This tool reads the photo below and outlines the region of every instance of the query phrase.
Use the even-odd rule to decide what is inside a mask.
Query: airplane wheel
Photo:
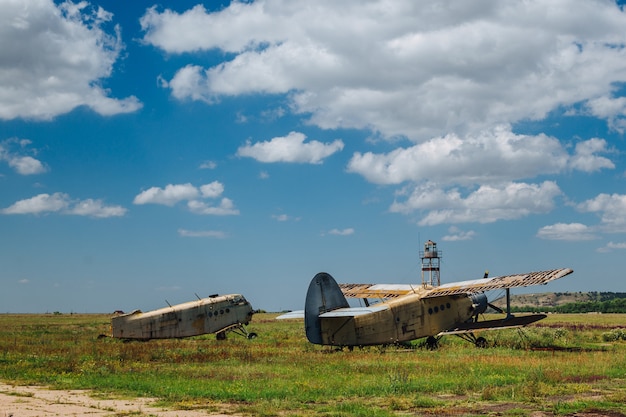
[[[476,347],[481,348],[486,348],[488,347],[488,343],[486,339],[484,337],[480,337],[476,339],[475,343]]]
[[[438,349],[438,340],[434,337],[433,336],[429,336],[426,340],[426,345],[427,349],[431,350],[435,350]]]
[[[226,332],[220,332],[216,333],[216,339],[219,340],[226,340]]]
[[[248,333],[247,338],[250,339],[255,339],[258,335],[256,333],[252,332],[253,333]]]

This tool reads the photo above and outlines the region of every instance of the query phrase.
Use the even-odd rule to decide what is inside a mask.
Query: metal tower
[[[420,256],[422,265],[422,284],[424,287],[429,286],[440,286],[440,267],[441,253],[437,249],[437,244],[429,239],[424,245],[424,251],[420,252]]]

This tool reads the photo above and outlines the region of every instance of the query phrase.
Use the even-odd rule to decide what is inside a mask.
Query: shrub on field
[[[602,337],[603,341],[610,342],[621,340],[626,340],[626,329],[625,329],[617,328],[619,329],[614,329],[609,332],[602,333]]]

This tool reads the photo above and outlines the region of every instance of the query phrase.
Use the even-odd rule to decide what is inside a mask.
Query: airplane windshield
[[[247,303],[246,299],[243,296],[239,295],[235,295],[237,296],[233,297],[232,302],[233,304],[242,305],[246,304]]]

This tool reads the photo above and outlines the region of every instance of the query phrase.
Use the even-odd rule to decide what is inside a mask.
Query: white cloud
[[[58,193],[50,194],[44,193],[31,198],[18,201],[9,207],[1,210],[0,213],[5,214],[39,214],[54,213],[102,218],[124,216],[127,210],[120,206],[107,206],[100,200],[87,199],[87,200],[72,200],[69,195],[64,193]]]
[[[36,153],[36,150],[30,150],[26,148],[31,144],[30,140],[13,138],[0,142],[0,161],[6,161],[8,165],[21,175],[31,175],[43,173],[49,169],[39,160],[29,155],[23,155],[27,152],[32,152]],[[11,150],[16,145],[20,147],[18,151]]]
[[[574,169],[586,172],[592,172],[597,171],[603,168],[614,169],[615,167],[614,163],[607,158],[595,155],[597,153],[604,153],[608,152],[607,143],[604,139],[594,138],[576,144],[575,151],[570,160],[570,166]]]
[[[619,243],[609,242],[608,244],[603,247],[597,249],[598,252],[605,253],[610,252],[614,250],[625,250],[626,248],[626,242]]]
[[[222,198],[218,205],[210,204],[200,199],[214,199],[218,198],[223,194],[224,186],[220,181],[214,181],[197,187],[189,183],[183,184],[169,184],[165,188],[153,187],[137,195],[134,200],[134,204],[159,204],[168,206],[172,206],[182,201],[187,201],[187,206],[190,211],[196,214],[209,215],[239,215],[239,210],[235,208],[233,201],[228,198]]]
[[[533,214],[550,212],[554,207],[554,199],[562,194],[557,184],[548,180],[540,184],[514,183],[508,183],[496,185],[484,185],[464,197],[458,189],[447,190],[439,188],[434,184],[423,184],[415,187],[405,202],[393,202],[390,211],[408,214],[416,210],[427,213],[417,224],[430,226],[445,223],[461,223],[468,222],[489,223],[501,220],[513,220]]]
[[[607,96],[589,100],[586,104],[586,108],[590,114],[596,117],[608,120],[610,127],[621,133],[624,133],[626,126],[626,97],[620,97],[616,98]]]
[[[188,202],[188,207],[190,211],[196,214],[209,215],[239,215],[239,210],[235,208],[234,204],[231,199],[226,198],[222,198],[218,206],[207,204],[206,202],[194,200]]]
[[[577,205],[577,209],[582,212],[586,212],[599,213],[601,220],[601,225],[604,231],[613,233],[626,232],[626,195],[622,194],[613,194],[611,195],[602,193],[595,197]]]
[[[66,209],[69,205],[69,197],[67,194],[61,193],[50,194],[44,193],[31,198],[18,201],[9,207],[2,210],[3,214],[37,214],[49,212],[59,212]]]
[[[216,198],[223,194],[224,189],[224,185],[218,181],[213,181],[212,183],[200,186],[200,191],[203,197],[208,198]]]
[[[228,237],[226,233],[221,231],[206,230],[198,231],[192,231],[184,229],[178,229],[178,234],[183,237],[201,237],[216,238],[220,239]]]
[[[0,2],[0,71],[0,119],[8,120],[19,118],[47,120],[68,112],[79,106],[86,106],[103,115],[133,112],[142,107],[139,101],[134,95],[123,99],[110,98],[110,92],[101,86],[102,81],[111,76],[114,65],[123,49],[119,27],[111,25],[112,15],[101,8],[92,7],[86,2],[73,3],[65,2],[57,5],[51,0],[29,0],[28,2],[12,1]]]
[[[568,164],[568,155],[557,139],[542,134],[534,136],[513,134],[508,126],[503,125],[476,135],[472,135],[462,138],[455,134],[434,138],[426,142],[407,148],[399,148],[387,154],[355,153],[348,164],[348,171],[360,174],[371,182],[379,184],[397,184],[407,181],[419,182],[426,180],[444,183],[473,184],[485,182],[504,181],[533,177],[539,174],[553,174],[562,171]]]
[[[38,160],[32,157],[28,156],[24,156],[20,157],[14,157],[8,161],[9,165],[15,169],[19,174],[25,175],[29,175],[42,173],[46,171],[45,166]]]
[[[463,231],[455,226],[451,226],[448,230],[449,234],[442,237],[442,241],[459,241],[472,240],[476,234],[475,231]]]
[[[401,135],[420,141],[454,132],[460,136],[483,130],[495,124],[512,124],[518,121],[542,119],[553,109],[568,109],[580,104],[595,116],[607,119],[614,126],[622,126],[626,107],[626,100],[612,96],[616,85],[626,81],[626,50],[617,46],[626,44],[626,16],[614,2],[590,2],[586,0],[562,0],[548,4],[538,0],[522,2],[470,2],[452,7],[436,3],[427,5],[409,0],[364,2],[357,0],[334,1],[320,0],[313,7],[308,0],[267,0],[251,2],[236,2],[211,13],[199,5],[181,13],[151,7],[141,19],[145,42],[173,54],[219,49],[224,52],[224,61],[207,69],[193,64],[181,69],[168,84],[174,97],[213,102],[220,97],[253,94],[287,94],[293,113],[310,115],[310,121],[323,128],[366,128],[389,138]]]
[[[200,194],[197,188],[189,183],[176,185],[170,184],[164,188],[152,187],[147,190],[142,192],[135,197],[134,204],[160,204],[169,206],[173,206],[180,201],[194,199]]]
[[[286,137],[276,137],[268,141],[253,144],[248,141],[245,146],[240,147],[237,151],[237,156],[244,157],[250,157],[262,162],[268,163],[279,162],[286,162],[320,164],[327,157],[343,149],[344,145],[341,140],[336,140],[331,143],[323,143],[314,140],[304,143],[306,136],[298,132],[290,132]]]
[[[571,223],[567,224],[563,223],[558,223],[542,227],[537,233],[537,237],[548,240],[555,240],[578,241],[592,240],[598,238],[593,229],[581,223]]]
[[[124,216],[127,210],[120,206],[106,206],[101,199],[99,200],[88,199],[77,202],[65,213],[70,214],[102,218]]]
[[[213,161],[205,161],[200,165],[200,169],[214,169],[217,167],[217,163],[216,163]]]
[[[356,232],[353,228],[349,228],[341,229],[334,228],[328,232],[328,234],[332,235],[343,236],[347,236],[352,235]]]

